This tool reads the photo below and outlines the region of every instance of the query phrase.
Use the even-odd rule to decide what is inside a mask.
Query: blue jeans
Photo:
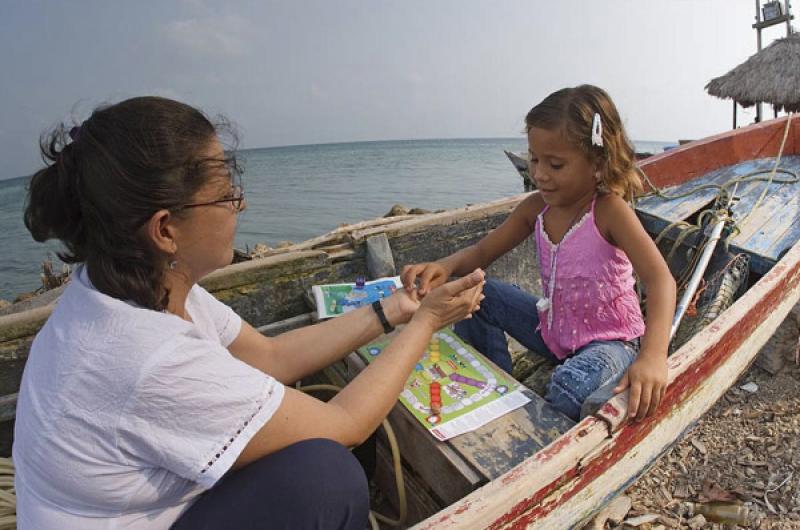
[[[575,421],[581,417],[581,407],[590,395],[600,388],[607,389],[616,385],[638,354],[638,341],[594,341],[580,348],[564,361],[557,359],[544,342],[538,329],[539,317],[536,308],[537,298],[522,291],[519,287],[489,278],[484,287],[485,298],[481,303],[481,309],[470,318],[455,324],[455,332],[509,374],[513,370],[505,336],[506,332],[529,350],[559,365],[553,373],[545,398],[558,410]]]

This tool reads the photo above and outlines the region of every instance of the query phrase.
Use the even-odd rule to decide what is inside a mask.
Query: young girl
[[[598,388],[616,384],[615,394],[630,387],[629,417],[642,418],[656,410],[665,390],[668,336],[675,305],[675,283],[658,250],[627,203],[641,187],[634,165],[634,153],[614,104],[605,91],[591,85],[557,90],[536,106],[525,116],[531,173],[538,189],[518,205],[506,221],[477,243],[436,262],[405,266],[401,279],[408,290],[417,284],[420,296],[446,281],[449,276],[465,274],[477,267],[485,268],[534,233],[542,278],[543,296],[538,299],[511,285],[488,279],[484,289],[485,299],[475,317],[455,325],[456,332],[506,371],[512,371],[504,331],[529,349],[558,363],[545,396],[556,408],[575,420],[580,416],[582,403]],[[647,288],[647,326],[643,319],[635,290],[634,269]]]

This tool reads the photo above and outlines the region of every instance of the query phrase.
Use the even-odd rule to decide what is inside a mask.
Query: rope
[[[773,168],[766,185],[764,187],[761,194],[748,213],[738,224],[744,225],[746,221],[765,197],[770,185],[772,182],[777,171],[784,149],[790,128],[790,124],[793,117],[793,113],[789,113],[787,118],[786,125],[780,147]],[[796,173],[795,176],[795,183],[798,179]]]
[[[14,486],[14,466],[11,458],[0,458],[0,530],[12,530],[16,529],[16,498]]]
[[[398,497],[399,515],[398,519],[393,519],[377,512],[371,510],[369,516],[370,524],[374,530],[379,528],[377,521],[380,521],[391,526],[404,527],[406,522],[408,514],[407,500],[402,467],[401,455],[398,442],[393,429],[388,419],[384,419],[381,424],[387,436],[392,454],[393,466],[395,474],[395,481]],[[343,389],[339,386],[328,384],[313,384],[315,385],[299,386],[297,388],[306,393],[318,391],[329,391],[337,393]]]
[[[712,210],[707,210],[700,213],[695,224],[680,220],[671,223],[661,230],[654,240],[657,246],[673,228],[678,228],[679,232],[666,256],[668,262],[686,238],[703,228],[708,217],[713,216],[731,226],[731,231],[724,241],[725,246],[741,232],[741,228],[763,201],[771,184],[792,184],[800,182],[800,177],[795,171],[779,167],[793,116],[791,112],[787,119],[780,147],[774,163],[768,177],[763,177],[763,170],[757,170],[729,180],[722,184],[702,184],[680,194],[667,194],[652,182],[641,167],[635,166],[652,191],[641,197],[655,196],[668,200],[674,200],[690,196],[701,191],[709,189],[717,190],[716,199],[716,207]],[[725,198],[735,196],[736,190],[740,184],[759,181],[766,182],[761,194],[742,219],[738,221],[729,214],[728,208],[724,206]],[[684,288],[689,276],[707,243],[705,240],[694,254],[676,283],[679,292]],[[789,179],[775,179],[777,173],[789,175]],[[733,190],[729,196],[728,191],[732,186]]]

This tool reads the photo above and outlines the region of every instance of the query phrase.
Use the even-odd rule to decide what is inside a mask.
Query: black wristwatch
[[[383,327],[383,331],[387,334],[391,332],[395,329],[389,322],[384,312],[380,299],[376,300],[372,303],[372,308],[377,315]]]

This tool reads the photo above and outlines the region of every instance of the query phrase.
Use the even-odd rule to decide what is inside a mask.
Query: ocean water
[[[527,148],[525,137],[513,138],[385,141],[311,145],[242,150],[239,154],[245,169],[243,181],[248,207],[240,216],[236,244],[241,250],[263,242],[273,247],[283,240],[297,242],[328,232],[343,223],[351,223],[382,216],[395,204],[432,210],[451,208],[498,199],[523,192],[522,181],[502,151],[524,152]],[[21,293],[31,291],[40,286],[39,274],[42,261],[54,255],[61,248],[58,242],[35,243],[24,226],[22,218],[28,177],[0,180],[0,246],[3,250],[3,258],[0,262],[0,299],[12,300]],[[637,151],[661,152],[666,142],[636,142]]]

